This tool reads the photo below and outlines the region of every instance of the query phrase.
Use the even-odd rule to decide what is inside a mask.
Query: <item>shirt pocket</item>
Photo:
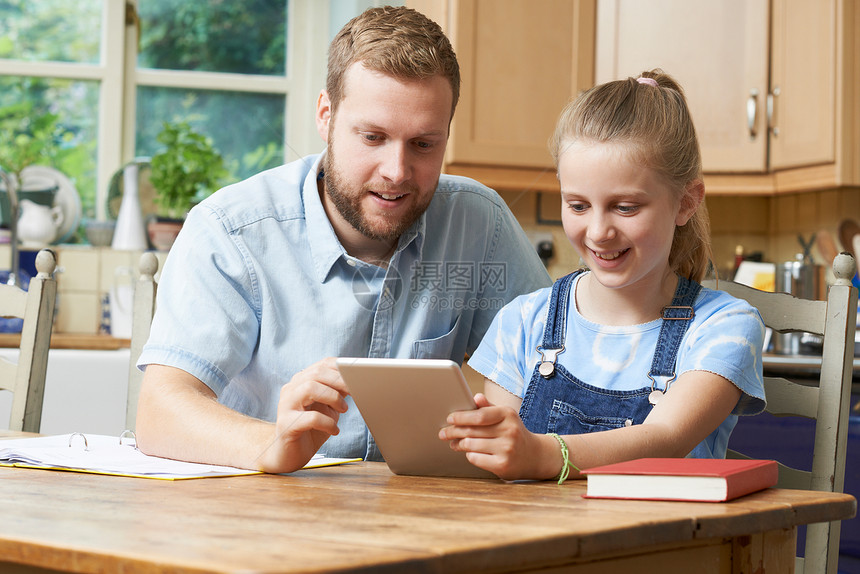
[[[460,316],[458,316],[452,328],[445,334],[436,338],[417,340],[413,342],[412,353],[412,358],[419,359],[450,359],[460,363],[463,357],[454,360],[452,354],[460,321]]]

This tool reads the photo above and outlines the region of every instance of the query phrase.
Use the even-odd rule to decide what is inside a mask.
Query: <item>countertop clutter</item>
[[[57,255],[58,267],[55,276],[57,283],[57,298],[52,347],[87,349],[117,348],[129,344],[121,340],[130,338],[130,327],[132,283],[137,277],[141,250],[123,250],[85,245],[60,244],[51,247]],[[35,273],[35,269],[28,271],[29,260],[36,251],[21,249],[22,272]],[[12,256],[9,244],[0,244],[0,261],[6,261]],[[167,256],[167,252],[155,252],[160,268]],[[112,335],[121,341],[117,342],[98,335]]]
[[[807,355],[781,355],[766,353],[763,357],[764,374],[768,376],[780,376],[795,380],[810,380],[810,384],[816,384],[819,375],[821,363],[821,356]],[[855,384],[860,384],[860,356],[855,355],[853,362],[853,380]]]

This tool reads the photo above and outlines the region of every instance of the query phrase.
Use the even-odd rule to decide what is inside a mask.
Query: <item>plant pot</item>
[[[108,247],[111,245],[116,226],[116,222],[112,220],[105,221],[91,220],[84,221],[85,234],[88,241],[94,247]]]
[[[169,251],[181,229],[183,224],[183,220],[156,217],[148,220],[147,225],[147,230],[149,241],[153,248],[159,251]]]

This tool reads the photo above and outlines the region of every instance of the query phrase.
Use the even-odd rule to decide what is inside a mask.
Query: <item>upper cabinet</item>
[[[406,0],[408,4],[442,24],[458,55],[462,78],[461,98],[452,124],[445,169],[449,173],[468,175],[500,190],[558,190],[558,185],[547,145],[562,107],[577,93],[599,83],[660,67],[677,78],[685,90],[701,141],[708,193],[769,195],[775,193],[860,186],[860,2],[853,0],[502,0]]]
[[[424,13],[439,23],[448,35],[458,56],[462,79],[460,99],[452,126],[446,158],[445,172],[470,176],[496,189],[539,190],[557,191],[558,185],[547,145],[559,114],[566,103],[581,90],[593,86],[595,0],[410,0],[406,3]]]
[[[597,83],[637,74],[646,69],[660,68],[677,78],[685,90],[700,139],[707,188],[710,193],[765,193],[799,191],[860,185],[860,56],[857,36],[860,31],[860,10],[853,0],[651,0],[597,0],[595,78]]]
[[[638,74],[645,70],[659,68],[675,77],[684,89],[700,140],[705,168],[707,172],[767,171],[767,134],[764,105],[768,92],[768,0],[725,0],[717,2],[701,0],[602,0],[598,2],[596,66],[596,82],[600,83]]]

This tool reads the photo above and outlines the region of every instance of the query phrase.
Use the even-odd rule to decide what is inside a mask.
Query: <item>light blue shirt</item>
[[[742,393],[732,413],[702,444],[710,456],[724,458],[729,437],[737,421],[737,415],[750,415],[762,412],[766,406],[763,382],[762,348],[765,328],[758,311],[746,302],[721,291],[702,288],[694,304],[694,317],[683,337],[678,352],[675,372],[677,377],[688,371],[706,371],[722,376],[740,389]],[[663,319],[658,319],[645,324],[626,326],[609,326],[591,322],[580,314],[574,303],[568,307],[564,349],[556,358],[570,373],[588,385],[613,391],[630,391],[650,386],[649,373]],[[472,368],[520,398],[524,397],[535,367],[541,358],[537,348],[543,340],[551,289],[544,289],[519,297],[498,314],[481,344],[468,361]],[[575,279],[574,289],[584,274]]]
[[[468,178],[443,175],[427,211],[401,238],[387,270],[351,257],[340,244],[322,206],[316,182],[322,156],[310,156],[221,189],[192,210],[168,256],[161,277],[151,334],[137,365],[158,364],[181,368],[212,388],[222,404],[253,417],[274,421],[280,389],[296,372],[325,357],[449,358],[459,363],[476,348],[496,313],[516,296],[551,284],[535,250],[502,199],[493,191]],[[354,403],[349,399],[349,410],[339,418],[340,435],[331,437],[320,451],[330,456],[381,458]]]

